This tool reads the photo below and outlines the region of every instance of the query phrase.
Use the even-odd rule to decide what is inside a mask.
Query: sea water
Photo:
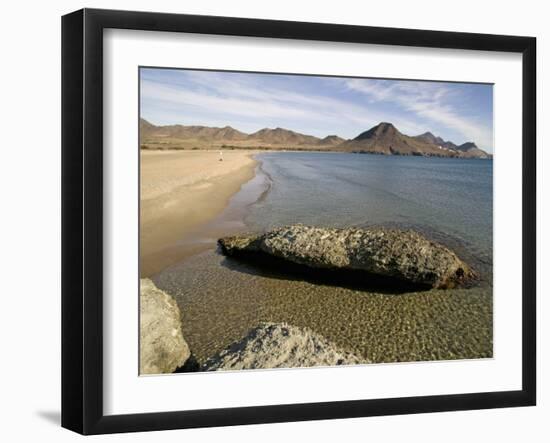
[[[246,335],[247,331],[264,322],[286,323],[311,329],[333,342],[374,362],[412,361],[491,357],[493,348],[492,243],[492,160],[454,159],[368,155],[360,154],[278,152],[257,154],[256,176],[242,187],[226,208],[196,239],[210,242],[212,248],[165,269],[153,278],[156,284],[175,298],[181,310],[183,334],[200,363]],[[261,232],[276,227],[295,223],[335,227],[384,225],[417,230],[452,249],[481,275],[480,285],[469,289],[437,290],[395,295],[305,281],[223,256],[215,248],[215,235],[227,235],[242,231]]]
[[[460,240],[478,254],[490,257],[492,250],[492,221],[493,201],[492,160],[401,156],[390,156],[341,153],[260,153],[256,158],[261,162],[258,172],[266,176],[269,189],[250,207],[244,221],[251,230],[264,230],[283,225],[297,223],[335,227],[382,225],[391,224],[414,227],[443,234]]]

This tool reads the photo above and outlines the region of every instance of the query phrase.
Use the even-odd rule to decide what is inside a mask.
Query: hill
[[[281,128],[269,129],[268,127],[249,135],[248,138],[249,141],[256,141],[262,144],[273,145],[286,145],[290,146],[307,145],[315,145],[319,143],[320,139],[316,137],[299,133],[289,130]]]
[[[339,145],[337,149],[340,150],[365,153],[372,153],[388,155],[413,155],[446,156],[458,156],[457,152],[452,152],[439,146],[435,141],[427,140],[426,133],[420,138],[408,136],[402,133],[391,123],[383,122],[360,134],[355,138]],[[434,140],[438,139],[432,136]]]
[[[224,140],[228,141],[235,140],[243,140],[247,138],[247,134],[241,132],[229,126],[221,128],[216,127],[198,126],[171,125],[163,126],[156,126],[143,119],[140,119],[140,133],[143,138],[151,137],[189,139],[218,140]]]
[[[389,155],[410,155],[467,158],[490,158],[489,154],[479,148],[472,142],[468,142],[458,146],[452,142],[443,140],[442,138],[429,132],[413,137],[403,134],[391,123],[383,122],[360,134],[355,138],[337,146],[336,150],[350,152],[371,153]]]
[[[342,138],[336,135],[330,135],[320,140],[316,143],[320,146],[333,146],[331,147],[337,146],[346,141]]]
[[[140,119],[140,138],[142,149],[254,149],[319,150],[390,155],[404,155],[472,158],[491,158],[489,154],[477,147],[475,143],[469,142],[459,145],[428,132],[415,136],[409,136],[402,133],[390,122],[382,122],[350,140],[346,140],[336,135],[331,135],[321,138],[278,127],[273,129],[265,128],[250,134],[239,131],[229,126],[221,127],[172,125],[162,126],[154,125],[144,119]]]

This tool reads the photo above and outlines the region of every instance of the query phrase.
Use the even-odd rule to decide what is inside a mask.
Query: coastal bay
[[[287,323],[320,334],[344,349],[373,362],[423,361],[427,360],[488,358],[492,357],[492,241],[490,219],[492,204],[492,161],[407,157],[372,156],[356,154],[276,152],[255,154],[255,174],[228,199],[226,209],[210,212],[210,223],[203,219],[203,229],[186,231],[196,240],[191,246],[181,241],[175,245],[184,245],[185,255],[151,276],[156,285],[176,299],[182,315],[182,331],[196,359],[201,363],[240,339],[261,323]],[[480,281],[472,288],[387,293],[373,289],[346,287],[321,281],[307,280],[278,269],[271,269],[222,255],[216,248],[216,237],[241,232],[260,232],[295,223],[303,223],[334,228],[380,226],[413,230],[453,250],[479,273]],[[233,222],[227,230],[223,225],[229,210],[241,220],[236,228]],[[212,180],[210,188],[214,194],[223,181]],[[202,174],[208,175],[213,162],[205,162]],[[204,226],[210,226],[212,232],[205,236]]]
[[[139,149],[142,161],[141,178],[140,272],[144,312],[146,336],[145,367],[171,372],[215,371],[493,358],[493,84],[434,81],[142,67],[140,73]],[[181,327],[166,333],[166,317],[181,319]],[[187,348],[176,340],[180,333]]]

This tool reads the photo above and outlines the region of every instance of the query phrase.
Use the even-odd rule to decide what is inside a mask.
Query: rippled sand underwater
[[[216,251],[210,250],[167,269],[154,279],[157,286],[174,296],[182,312],[183,334],[193,353],[200,363],[242,337],[261,322],[282,322],[309,328],[346,349],[375,362],[388,362],[488,358],[492,357],[492,287],[485,283],[471,289],[437,290],[400,294],[387,294],[325,285],[293,279],[222,256]]]

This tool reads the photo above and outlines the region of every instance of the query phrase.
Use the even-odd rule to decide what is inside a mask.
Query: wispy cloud
[[[388,120],[392,117],[366,106],[324,95],[300,93],[280,85],[268,86],[259,79],[234,78],[221,73],[185,72],[181,77],[170,82],[153,80],[146,78],[141,82],[141,97],[144,102],[162,102],[165,106],[200,109],[207,112],[220,113],[241,118],[251,118],[258,121],[258,129],[265,126],[266,121],[272,122],[268,126],[277,126],[279,120],[296,119],[295,129],[300,131],[304,121],[318,123],[316,127],[324,128],[322,136],[332,133],[345,122],[351,128],[367,129],[384,119]],[[395,123],[405,130],[417,130],[416,124],[400,117]],[[351,138],[358,134],[357,129],[353,129],[346,134],[339,134]]]
[[[428,130],[434,131],[433,122],[439,123],[436,127],[446,126],[461,133],[465,139],[491,146],[492,129],[471,121],[459,113],[451,104],[457,94],[452,85],[435,83],[336,78],[178,70],[147,69],[142,71],[141,87],[142,115],[151,118],[160,124],[172,123],[213,125],[222,122],[248,132],[266,127],[282,126],[302,132],[322,136],[335,133],[346,138],[353,138],[381,121],[390,121],[406,134],[415,135]]]
[[[422,119],[442,124],[453,130],[460,132],[466,140],[474,140],[482,146],[492,146],[492,127],[488,127],[464,116],[450,102],[455,102],[461,98],[457,93],[457,89],[446,83],[410,81],[396,81],[351,79],[345,81],[347,87],[351,90],[362,93],[368,98],[370,103],[383,102],[393,102]]]

